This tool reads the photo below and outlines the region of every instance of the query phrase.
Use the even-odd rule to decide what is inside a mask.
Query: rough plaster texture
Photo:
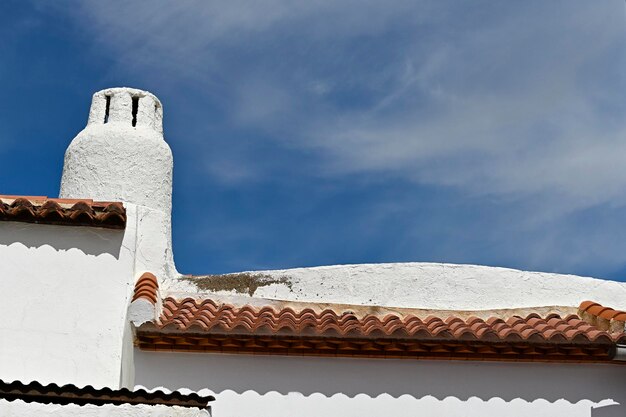
[[[3,417],[54,416],[73,417],[71,416],[92,417],[190,417],[210,416],[209,411],[175,406],[171,407],[160,405],[155,406],[145,405],[105,405],[101,406],[91,405],[78,406],[73,404],[65,405],[34,403],[28,403],[18,400],[11,402],[4,400],[0,400],[0,413]]]
[[[161,280],[169,279],[178,276],[174,263],[171,239],[171,218],[169,213],[143,206],[133,206],[136,215],[131,221],[130,216],[127,223],[134,222],[133,228],[136,230],[137,240],[135,256],[135,267],[136,271],[147,271],[152,273]],[[125,203],[126,208],[132,205]]]
[[[255,298],[324,303],[333,303],[431,309],[462,310],[476,310],[544,306],[564,306],[577,307],[581,301],[590,299],[617,309],[626,309],[626,284],[622,283],[569,275],[522,271],[504,268],[480,266],[431,263],[393,263],[383,264],[342,265],[255,272],[273,278],[284,278],[286,281],[258,287],[252,297],[247,298],[253,303]],[[188,280],[177,279],[166,282],[165,292],[178,296],[210,294],[199,289]],[[225,290],[216,292],[220,296],[236,297],[239,302],[244,302],[248,294]]]
[[[93,95],[87,126],[73,140],[66,151],[60,190],[60,198],[85,198],[103,201],[120,201],[138,206],[135,228],[140,230],[137,257],[138,268],[142,268],[164,278],[176,276],[171,245],[171,216],[173,159],[171,151],[164,139],[162,123],[163,113],[161,102],[149,92],[127,88],[113,88],[100,91]],[[133,126],[133,97],[137,98],[136,126]],[[109,101],[107,117],[107,96]]]
[[[135,358],[137,383],[146,386],[164,385],[172,389],[182,386],[197,390],[209,386],[217,398],[212,408],[214,417],[258,417],[377,416],[506,417],[549,416],[577,417],[626,415],[626,382],[623,365],[518,363],[459,361],[428,361],[393,359],[367,359],[176,353],[137,351]]]
[[[169,216],[171,209],[172,178],[173,162],[171,150],[163,138],[162,127],[162,107],[158,99],[148,92],[125,88],[116,88],[101,91],[94,94],[87,126],[73,140],[66,151],[60,193],[60,198],[88,198],[104,201],[122,201],[145,206],[164,212]],[[132,126],[132,97],[139,98],[136,119],[136,126]],[[110,97],[109,115],[105,122],[106,97]]]
[[[128,318],[129,322],[138,327],[142,324],[147,322],[151,322],[157,319],[157,310],[156,306],[146,299],[140,298],[140,299],[133,301],[129,307],[128,312]]]

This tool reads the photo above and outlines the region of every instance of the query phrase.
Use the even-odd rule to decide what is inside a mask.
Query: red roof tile
[[[45,197],[27,197],[7,196],[1,195],[0,200],[0,221],[11,221],[43,224],[96,227],[118,229],[124,229],[126,224],[126,210],[120,202],[94,202],[90,200],[60,199],[49,199]]]
[[[158,282],[156,277],[152,273],[146,272],[141,276],[136,283],[134,293],[132,300],[133,301],[140,299],[145,299],[149,301],[153,304],[156,304],[158,300]]]
[[[81,406],[89,404],[101,406],[107,404],[120,405],[124,404],[137,405],[160,405],[184,407],[206,409],[210,401],[216,400],[212,395],[202,396],[196,393],[184,394],[178,391],[167,393],[159,390],[147,391],[143,389],[131,390],[124,388],[116,390],[108,388],[96,389],[90,386],[80,387],[71,384],[60,386],[56,384],[43,385],[38,382],[34,381],[27,384],[17,381],[11,383],[0,380],[0,398],[9,401],[20,400],[26,402],[35,402],[49,404],[75,404]]]
[[[525,317],[516,316],[506,319],[493,317],[486,320],[476,317],[463,318],[452,316],[444,320],[435,316],[420,318],[414,315],[389,314],[383,317],[370,314],[359,316],[351,312],[337,313],[331,309],[316,312],[311,307],[296,311],[291,308],[275,309],[271,307],[259,308],[218,303],[210,299],[198,301],[188,298],[180,301],[170,297],[163,300],[163,309],[158,322],[143,324],[137,331],[139,346],[145,349],[163,349],[286,354],[325,354],[354,356],[417,357],[462,359],[603,361],[611,359],[617,342],[626,342],[624,332],[611,333],[598,328],[576,315],[564,317],[554,314],[543,317],[533,313]]]
[[[580,304],[578,314],[587,321],[600,329],[616,333],[620,333],[625,331],[626,323],[626,312],[606,307],[592,301],[585,301]]]

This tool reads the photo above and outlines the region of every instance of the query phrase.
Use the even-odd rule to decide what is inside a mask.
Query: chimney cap
[[[163,109],[160,100],[153,94],[147,91],[133,88],[123,87],[109,88],[97,92],[93,94],[91,106],[87,126],[114,126],[118,127],[123,126],[131,128],[150,128],[162,133],[163,131],[162,123],[163,115]]]

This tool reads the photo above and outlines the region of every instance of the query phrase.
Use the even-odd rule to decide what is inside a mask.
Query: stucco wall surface
[[[254,293],[254,297],[282,300],[398,307],[410,307],[428,309],[471,310],[545,306],[566,306],[577,307],[583,300],[592,300],[617,309],[626,309],[626,283],[622,283],[569,275],[524,271],[495,267],[433,263],[390,263],[380,264],[343,265],[250,272],[259,277],[260,284]],[[164,289],[171,294],[180,296],[210,294],[185,279],[167,281]],[[246,303],[247,293],[226,289],[215,293],[221,296],[230,296],[239,303]],[[263,284],[263,280],[276,282],[267,285]]]
[[[0,378],[7,381],[11,380],[69,383],[79,385],[118,386],[120,378],[120,360],[125,312],[133,277],[135,234],[122,231],[81,227],[38,225],[24,223],[2,222],[0,228],[0,291],[3,297],[0,306]]]
[[[171,220],[173,157],[170,148],[164,139],[162,125],[163,111],[160,101],[149,92],[130,88],[113,88],[96,92],[93,96],[87,125],[72,141],[66,150],[59,197],[74,199],[86,198],[101,201],[122,201],[127,206],[135,207],[136,218],[129,217],[128,225],[137,230],[137,269],[151,272],[161,278],[170,278],[177,275],[174,265],[171,241]]]
[[[0,222],[0,324],[0,378],[7,381],[71,383],[79,386],[112,387],[133,386],[132,337],[127,314],[136,279],[147,270],[159,276],[167,276],[175,273],[169,238],[169,219],[161,211],[125,202],[127,225],[125,231],[86,227],[58,226],[12,222]]]
[[[147,271],[153,273],[159,280],[170,279],[178,275],[174,263],[171,241],[171,231],[170,214],[144,206],[138,206],[126,203],[126,207],[132,207],[134,215],[132,219],[129,216],[129,224],[132,220],[133,226],[129,225],[132,229],[136,231],[135,269],[138,274]]]
[[[47,404],[37,403],[27,403],[20,400],[9,402],[5,400],[0,400],[0,413],[3,417],[54,416],[73,417],[71,416],[94,417],[190,417],[210,416],[209,412],[205,410],[177,407],[170,407],[159,405],[155,406],[143,405],[106,405],[100,406],[90,405],[80,406],[72,404],[68,405]]]
[[[168,146],[160,135],[153,130],[144,128],[122,127],[109,129],[105,126],[89,126],[74,139],[66,152],[63,176],[60,194],[61,198],[89,198],[101,201],[124,201],[159,209],[169,214],[171,209],[172,156]]]
[[[152,208],[163,212],[169,216],[171,211],[173,158],[171,151],[162,135],[162,107],[157,98],[148,92],[125,88],[116,88],[101,91],[94,94],[87,126],[74,138],[66,151],[60,193],[60,198],[89,198],[102,201],[122,201]],[[133,117],[133,97],[137,98],[137,114]],[[105,117],[107,96],[109,101],[109,115]],[[132,125],[134,118],[137,125]]]
[[[135,357],[137,383],[147,387],[163,385],[171,389],[186,387],[195,390],[209,388],[217,397],[212,409],[214,417],[257,417],[336,416],[340,417],[375,416],[507,417],[548,416],[578,417],[626,415],[626,382],[624,365],[557,364],[451,361],[434,361],[233,355],[219,354],[165,353],[137,351]]]

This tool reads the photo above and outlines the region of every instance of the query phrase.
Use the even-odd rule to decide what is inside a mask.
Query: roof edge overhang
[[[136,345],[139,349],[150,351],[195,352],[239,354],[297,356],[311,356],[400,359],[505,361],[526,362],[586,362],[595,363],[612,361],[616,351],[616,343],[607,341],[597,342],[546,341],[538,342],[525,340],[503,341],[473,339],[431,338],[364,337],[281,334],[259,334],[227,332],[196,333],[192,332],[167,332],[157,329],[153,324],[144,324],[136,330]]]
[[[70,404],[75,404],[80,406],[89,405],[103,406],[108,404],[115,405],[159,405],[206,409],[210,403],[216,399],[212,396],[202,396],[196,393],[184,394],[178,391],[166,392],[157,390],[149,391],[144,389],[130,390],[125,388],[119,389],[103,388],[97,389],[90,386],[80,387],[71,384],[60,386],[53,383],[44,385],[36,381],[25,383],[19,381],[7,382],[0,380],[0,398],[8,401],[21,400],[28,403],[33,402],[37,403],[65,405]]]
[[[562,306],[476,311],[429,310],[340,304],[319,304],[257,299],[254,305],[235,305],[218,298],[191,298],[161,297],[156,276],[145,272],[136,283],[134,303],[141,301],[155,308],[142,320],[133,321],[135,344],[141,350],[299,356],[330,356],[353,357],[544,362],[609,362],[614,360],[618,345],[626,343],[626,334],[621,312],[602,308],[609,321],[596,317],[597,303],[583,302],[579,308]]]
[[[95,202],[89,199],[59,199],[42,196],[18,196],[0,195],[0,221],[21,222],[50,225],[71,226],[81,226],[123,230],[126,226],[127,217],[124,205],[120,202]]]

